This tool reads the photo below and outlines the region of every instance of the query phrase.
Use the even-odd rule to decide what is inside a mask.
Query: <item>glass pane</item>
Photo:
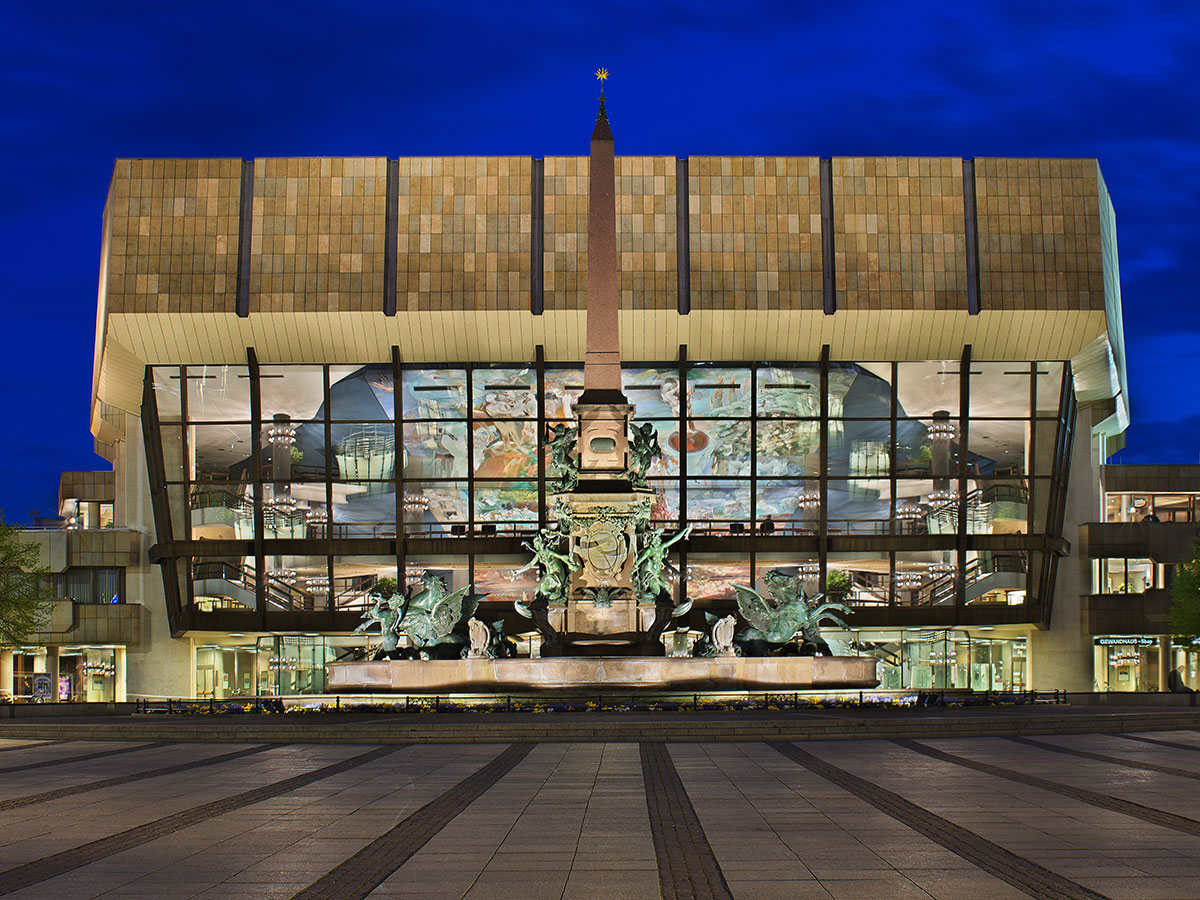
[[[160,437],[165,476],[168,482],[184,481],[183,427],[176,424],[168,424],[160,426]]]
[[[392,366],[388,364],[377,364],[366,366],[330,366],[330,395],[331,417],[336,420],[377,421],[394,419],[395,386]]]
[[[191,539],[253,539],[252,488],[249,484],[209,482],[193,485],[189,497]],[[184,535],[175,535],[180,539]]]
[[[1029,417],[1031,380],[1030,367],[1027,363],[973,362],[970,371],[970,406],[969,415],[973,417],[1014,417],[1025,418]]]
[[[330,588],[331,601],[336,609],[366,609],[370,604],[368,597],[373,590],[389,595],[400,590],[398,582],[395,557],[377,556],[334,556],[333,561],[333,582]],[[374,626],[366,635],[366,640],[375,645],[379,644],[379,626]],[[388,578],[393,584],[379,583]]]
[[[467,477],[467,427],[465,423],[449,422],[423,422],[404,425],[404,475],[409,479],[450,478]]]
[[[252,462],[251,425],[195,425],[188,428],[189,452],[191,456],[189,476],[193,482],[218,481],[248,481],[252,476]]]
[[[394,426],[390,422],[337,425],[331,427],[334,442],[333,455],[339,478],[346,480],[389,480],[395,477],[395,441]]]
[[[678,480],[651,480],[648,485],[655,495],[655,502],[651,512],[651,520],[658,522],[677,522],[679,515],[679,503],[680,493]]]
[[[517,569],[521,568],[522,563],[482,563],[477,559],[474,571],[474,591],[486,595],[486,602],[499,603],[509,608],[514,601],[526,604],[534,600],[537,578],[533,570],[517,573]],[[481,613],[480,617],[490,619],[494,617]]]
[[[850,479],[846,480],[830,480],[827,485],[828,499],[827,525],[829,533],[878,534],[890,533],[891,506],[890,482],[885,479]]]
[[[695,365],[688,372],[688,398],[690,415],[697,417],[734,417],[750,415],[750,397],[751,393],[749,369],[702,365]]]
[[[834,418],[882,418],[891,416],[891,405],[890,364],[862,364],[841,362],[830,364],[829,379],[829,417]]]
[[[828,556],[826,579],[826,598],[831,601],[845,603],[852,606],[883,606],[889,603],[890,559],[886,553],[832,553]],[[853,624],[853,617],[847,619],[848,624]]]
[[[262,418],[264,425],[271,423],[278,416],[285,416],[293,424],[322,420],[324,403],[324,376],[323,367],[319,365],[265,365],[260,368],[260,375]]]
[[[475,511],[476,531],[487,536],[536,531],[538,519],[538,494],[536,481],[497,482],[476,481],[475,486]],[[486,523],[482,527],[477,523]]]
[[[180,371],[179,367],[155,366],[152,374],[154,395],[157,406],[157,412],[160,423],[169,422],[177,422],[181,420],[181,406]]]
[[[353,537],[386,537],[395,535],[396,507],[395,484],[391,482],[359,482],[337,482],[332,485],[333,495],[332,523],[334,538]]]
[[[247,366],[187,366],[188,401],[188,421],[250,421],[250,382]]]
[[[472,377],[473,417],[499,419],[519,418],[537,419],[537,405],[536,388],[537,374],[532,364],[522,368],[487,368],[473,370]]]
[[[466,371],[457,369],[440,370],[436,369],[419,369],[402,371],[404,419],[464,419],[466,415]]]
[[[757,481],[758,495],[756,499],[756,513],[759,520],[759,532],[763,531],[762,522],[769,516],[775,527],[766,533],[815,533],[819,524],[819,487],[817,481],[771,479]]]
[[[191,568],[193,603],[200,611],[226,610],[246,612],[257,608],[256,589],[257,580],[254,568],[254,557],[215,557],[193,558]]]
[[[760,421],[757,425],[757,475],[762,476],[781,476],[817,474],[820,460],[819,446],[820,428],[818,420],[802,421]]]
[[[916,479],[897,479],[896,487],[895,531],[900,534],[916,534],[937,533],[942,523],[938,516],[938,511],[944,503],[933,502],[929,499],[935,489],[932,481]],[[956,519],[951,519],[949,532],[954,533],[953,523]],[[930,530],[932,522],[933,531]]]
[[[891,420],[829,420],[829,475],[874,475],[885,478],[890,472]]]
[[[751,571],[748,559],[725,560],[693,557],[689,559],[687,575],[687,593],[689,598],[701,605],[709,605],[715,600],[732,600],[736,598],[735,584],[746,585],[751,584]]]
[[[958,429],[956,420],[937,419],[920,421],[914,420],[901,420],[897,422],[896,472],[899,477],[931,476],[935,478],[958,478]]]
[[[964,578],[966,603],[976,605],[1017,605],[1025,601],[1027,554],[1023,551],[968,551]]]
[[[652,368],[635,367],[621,368],[621,387],[629,401],[635,408],[634,416],[640,419],[679,419],[679,368],[672,366],[656,366]],[[688,388],[688,399],[692,400],[692,388]]]
[[[1028,473],[1027,465],[1030,434],[1030,420],[973,420],[969,423],[968,440],[968,473],[984,475],[1019,475]]]
[[[327,609],[329,601],[328,561],[326,556],[270,555],[266,556],[266,587],[268,608],[272,610],[297,611],[314,611]]]
[[[748,480],[737,480],[689,479],[687,490],[688,520],[706,522],[721,526],[730,526],[733,532],[748,531],[750,523],[750,485]]]
[[[476,422],[473,426],[475,476],[482,478],[536,478],[538,473],[537,455],[539,446],[536,421],[510,421],[494,420],[486,423]]]
[[[744,420],[692,420],[689,424],[687,463],[688,475],[750,476],[750,423]]]
[[[583,370],[576,368],[547,368],[545,375],[545,412],[547,419],[574,420],[574,404],[583,392]],[[636,403],[635,398],[626,393],[631,402]]]
[[[1059,408],[1062,386],[1064,366],[1062,362],[1038,362],[1036,372],[1036,406],[1038,415],[1057,417],[1060,412]]]
[[[424,534],[463,536],[467,535],[468,507],[467,481],[437,482],[417,482],[405,482],[404,512],[406,532],[413,535]]]
[[[820,371],[816,363],[806,367],[790,368],[767,366],[759,367],[756,374],[757,382],[757,415],[761,417],[782,417],[799,418],[820,417]]]
[[[948,361],[904,362],[898,364],[898,382],[897,386],[899,406],[898,415],[909,417],[932,417],[938,412],[945,412],[955,418],[959,413],[960,389],[960,364],[958,360]]]

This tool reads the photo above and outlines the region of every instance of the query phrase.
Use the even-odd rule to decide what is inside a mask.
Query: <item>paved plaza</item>
[[[0,897],[69,900],[96,898],[303,898],[403,900],[733,898],[740,900],[851,900],[855,898],[1200,898],[1200,730],[1143,733],[839,741],[682,743],[635,742],[396,744],[210,743],[0,740]]]

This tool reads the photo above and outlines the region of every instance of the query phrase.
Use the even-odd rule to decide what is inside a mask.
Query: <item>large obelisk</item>
[[[597,118],[590,142],[586,321],[586,350],[584,370],[584,391],[576,406],[580,431],[580,478],[582,490],[629,491],[629,483],[625,476],[628,461],[627,426],[633,409],[622,391],[620,351],[618,270],[616,232],[614,142],[604,102],[603,83],[607,70],[598,73],[602,85]]]
[[[586,332],[584,391],[575,406],[578,430],[579,466],[577,486],[557,501],[570,514],[570,551],[581,567],[572,574],[570,595],[566,605],[564,638],[572,653],[629,653],[638,648],[638,606],[631,580],[640,527],[647,526],[653,496],[646,490],[635,490],[630,482],[628,427],[634,408],[622,393],[619,330],[619,304],[616,223],[614,142],[601,90],[600,105],[590,144]],[[596,75],[603,81],[608,72],[602,69]]]

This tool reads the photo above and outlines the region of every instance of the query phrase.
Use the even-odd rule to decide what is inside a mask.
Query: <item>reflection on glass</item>
[[[876,418],[889,417],[891,413],[891,386],[886,377],[882,377],[860,363],[830,363],[828,396],[830,419],[849,418]],[[890,367],[885,367],[885,374],[890,376]]]
[[[537,455],[539,444],[536,421],[508,421],[495,420],[485,423],[473,424],[473,435],[475,464],[474,473],[478,478],[536,478],[538,470]]]
[[[404,370],[402,374],[404,418],[408,420],[419,419],[466,419],[466,372],[459,369],[419,369],[415,370]]]
[[[321,365],[265,365],[260,368],[260,386],[262,417],[264,423],[270,423],[278,416],[285,416],[295,424],[323,420],[324,394],[324,371]]]
[[[510,419],[537,419],[536,371],[531,365],[523,368],[481,368],[473,370],[472,379],[473,409],[472,414],[474,418]]]
[[[687,469],[689,475],[750,476],[750,426],[747,420],[690,420],[687,441]],[[678,446],[678,435],[674,432],[667,443],[672,446]]]
[[[1029,417],[1031,378],[1029,363],[1011,362],[973,362],[970,371],[970,416],[993,418],[1012,417],[1025,418]]]
[[[630,403],[635,406],[635,417],[640,420],[654,418],[679,420],[681,396],[678,368],[660,367],[650,368],[632,367],[622,369],[623,391]],[[693,399],[694,386],[689,386],[688,401]]]
[[[193,425],[188,428],[189,456],[189,478],[193,481],[220,480],[239,480],[242,476],[249,477],[251,449],[251,425]]]
[[[467,427],[465,423],[451,422],[423,422],[404,425],[404,475],[409,479],[446,478],[461,478],[467,476]]]
[[[1060,412],[1060,402],[1063,385],[1064,364],[1060,362],[1038,362],[1036,368],[1036,407],[1038,416],[1046,416],[1057,417]]]
[[[820,371],[816,364],[800,368],[791,368],[764,366],[757,369],[757,415],[766,418],[815,418],[820,416]]]
[[[699,557],[693,557],[688,560],[687,581],[687,593],[689,598],[703,606],[715,600],[732,600],[736,598],[735,584],[747,585],[751,584],[751,573],[749,561],[744,559],[727,560]]]
[[[783,476],[816,474],[819,469],[820,424],[815,420],[801,421],[774,421],[759,422],[757,426],[757,467],[759,476]]]
[[[181,414],[180,367],[154,366],[152,374],[153,390],[157,408],[157,413],[160,423],[181,421]]]
[[[547,368],[545,372],[545,414],[547,419],[572,421],[574,417],[574,405],[583,391],[583,370],[578,368]],[[634,402],[634,398],[630,397],[630,402]]]
[[[900,415],[911,417],[931,417],[942,411],[955,418],[959,413],[960,397],[960,364],[958,360],[945,361],[902,362],[897,365],[897,389]]]
[[[750,373],[748,368],[701,365],[695,365],[689,370],[687,396],[690,415],[696,417],[746,417],[750,415]]]
[[[650,480],[649,485],[650,489],[654,491],[655,499],[651,512],[651,521],[677,521],[679,514],[679,499],[680,495],[679,484],[677,480]]]
[[[334,459],[340,479],[346,480],[391,479],[395,474],[395,433],[392,423],[365,423],[336,426],[333,433],[334,447]]]
[[[331,366],[329,375],[330,383],[330,412],[332,420],[355,421],[391,421],[394,417],[395,392],[393,371],[391,364],[376,364],[362,367],[346,366]]]
[[[689,479],[687,489],[688,519],[693,520],[735,524],[745,527],[750,521],[750,481],[742,480]]]
[[[468,511],[467,481],[434,482],[406,481],[404,487],[403,509],[407,532],[411,534],[425,533],[442,535],[463,536],[467,535]]]
[[[499,523],[499,527],[488,528],[488,533],[535,530],[538,519],[538,494],[536,481],[493,482],[477,481],[475,485],[475,518],[477,522]]]
[[[188,421],[236,421],[247,422],[250,418],[250,382],[247,366],[187,366],[188,400]]]
[[[816,531],[819,523],[819,484],[815,481],[768,479],[757,481],[758,495],[756,499],[756,512],[760,522],[769,515],[784,531]]]

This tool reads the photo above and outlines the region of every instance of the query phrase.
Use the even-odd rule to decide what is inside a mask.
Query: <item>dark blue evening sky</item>
[[[0,502],[11,521],[54,510],[59,470],[108,466],[92,453],[88,424],[101,216],[114,157],[550,154],[585,154],[595,108],[597,66],[610,68],[609,107],[619,153],[1098,157],[1116,208],[1134,426],[1118,462],[1200,462],[1200,312],[1191,260],[1200,232],[1200,5],[1186,2],[872,2],[660,2],[523,4],[444,2],[35,3],[13,0],[0,9],[0,154],[5,178],[0,213],[2,272]]]

